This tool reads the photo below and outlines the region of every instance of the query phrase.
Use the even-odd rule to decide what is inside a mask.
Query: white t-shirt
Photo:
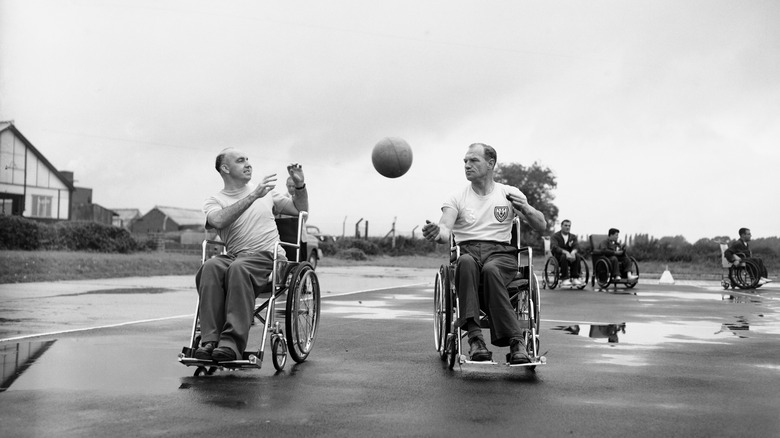
[[[454,208],[457,212],[457,217],[452,231],[457,243],[472,240],[511,242],[511,234],[512,222],[516,214],[511,203],[506,197],[507,193],[521,194],[520,190],[515,187],[496,182],[491,193],[481,197],[472,189],[471,184],[451,195],[441,208]]]
[[[241,253],[255,253],[263,251],[273,251],[275,243],[280,240],[274,217],[275,213],[286,208],[286,204],[292,204],[292,200],[281,195],[275,191],[271,191],[265,196],[258,199],[231,224],[227,228],[217,229],[218,234],[230,253],[237,255]],[[239,201],[251,193],[257,186],[249,182],[244,188],[234,191],[222,190],[217,194],[205,200],[203,210],[207,217],[212,212],[221,210]],[[207,229],[213,229],[212,225],[206,223]],[[280,254],[284,254],[283,248]]]

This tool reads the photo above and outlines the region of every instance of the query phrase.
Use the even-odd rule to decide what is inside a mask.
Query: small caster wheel
[[[277,371],[282,371],[285,366],[287,358],[287,347],[285,341],[280,337],[274,337],[272,344],[272,361],[274,366]]]

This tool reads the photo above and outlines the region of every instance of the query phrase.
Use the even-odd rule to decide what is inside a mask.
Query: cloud
[[[145,211],[157,204],[199,209],[203,199],[221,186],[211,162],[218,151],[230,145],[248,151],[258,174],[284,171],[287,162],[303,163],[312,196],[312,219],[328,233],[341,234],[345,215],[351,223],[365,216],[377,234],[384,234],[397,216],[399,229],[407,233],[426,219],[437,219],[440,203],[449,191],[464,183],[461,160],[467,145],[478,140],[496,146],[501,161],[548,165],[558,176],[557,202],[563,216],[572,218],[577,232],[599,232],[613,224],[629,232],[685,236],[689,239],[730,233],[747,221],[757,236],[778,234],[779,208],[767,201],[780,160],[776,143],[780,110],[780,32],[775,23],[780,7],[772,1],[735,5],[730,2],[583,2],[547,3],[396,2],[384,4],[357,2],[185,2],[117,1],[29,2],[0,0],[0,119],[10,119],[59,169],[76,171],[77,184],[93,188],[95,201],[108,207],[137,207]],[[379,139],[390,135],[406,138],[416,156],[411,171],[401,179],[385,180],[370,168],[370,150]],[[727,207],[736,200],[751,207],[748,217],[730,217]]]

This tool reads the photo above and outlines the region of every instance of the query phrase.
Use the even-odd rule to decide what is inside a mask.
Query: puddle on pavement
[[[755,304],[762,303],[766,300],[770,300],[773,298],[765,297],[757,293],[734,291],[736,292],[726,292],[719,290],[704,293],[700,292],[668,291],[638,291],[634,293],[637,297],[646,301],[652,300],[659,301],[665,300],[671,298],[682,300],[711,301],[725,301],[737,304]]]
[[[60,390],[87,391],[92,390],[116,393],[168,393],[178,388],[183,366],[176,360],[177,351],[171,351],[169,346],[152,342],[140,348],[127,346],[127,338],[109,336],[89,339],[67,339],[0,344],[3,367],[3,381],[1,391],[53,391]],[[123,360],[129,353],[133,354],[131,360]]]
[[[88,295],[101,294],[160,294],[170,292],[178,292],[178,289],[162,288],[122,288],[116,289],[107,289],[95,290],[83,292],[57,295],[56,297],[67,297]]]
[[[389,301],[379,300],[358,300],[360,301],[338,303],[337,305],[332,304],[322,308],[321,311],[324,314],[338,314],[345,318],[354,319],[390,319],[431,320],[431,312],[427,310],[406,310],[395,307],[393,307]]]
[[[701,321],[662,323],[627,323],[605,324],[577,324],[556,326],[551,330],[559,330],[572,335],[592,339],[597,342],[604,343],[614,346],[618,344],[641,346],[647,346],[672,343],[718,343],[730,339],[751,337],[751,330],[757,333],[772,333],[776,331],[763,326],[752,327],[745,317],[736,317],[734,321],[727,323],[721,323]]]
[[[31,366],[54,344],[55,340],[34,342],[0,344],[0,361],[2,364],[2,380],[0,380],[0,392],[4,391]]]

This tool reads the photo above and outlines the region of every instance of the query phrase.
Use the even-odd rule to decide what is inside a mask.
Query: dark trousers
[[[749,260],[756,263],[759,269],[759,273],[760,277],[767,278],[768,278],[768,273],[766,268],[761,258],[758,258],[750,257]]]
[[[460,308],[458,323],[464,329],[469,317],[479,323],[480,307],[479,283],[481,279],[482,287],[481,294],[485,307],[484,311],[488,315],[491,334],[491,344],[498,346],[507,346],[512,338],[522,338],[522,332],[510,300],[507,288],[517,273],[517,250],[513,245],[493,242],[470,242],[460,244],[461,255],[457,261],[455,277]]]
[[[201,342],[217,342],[219,346],[230,347],[240,360],[246,347],[254,310],[255,299],[261,293],[266,291],[273,265],[273,256],[269,251],[245,256],[221,255],[208,260],[202,265],[196,275],[196,287],[200,297],[200,312]]]
[[[625,252],[620,256],[605,256],[611,264],[611,275],[613,278],[619,275],[625,277],[628,271],[628,270],[632,268],[632,264],[630,259]]]
[[[565,254],[562,253],[557,256],[558,265],[559,265],[561,279],[575,278],[579,278],[580,274],[580,258],[579,254],[576,255],[574,261],[569,261]]]

